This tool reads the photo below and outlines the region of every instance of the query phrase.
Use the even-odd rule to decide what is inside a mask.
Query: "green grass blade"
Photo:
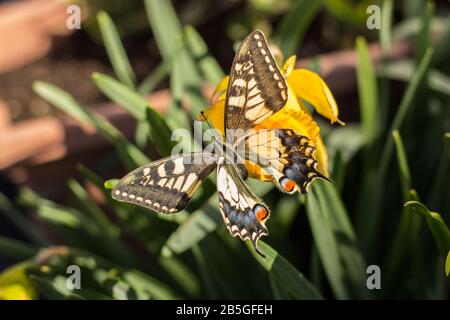
[[[204,238],[208,234],[214,231],[221,220],[221,216],[217,206],[218,198],[214,195],[204,208],[196,211],[183,223],[180,226],[168,239],[161,251],[163,256],[170,256],[172,253],[179,254],[188,250]]]
[[[346,209],[334,185],[324,181],[317,181],[315,187],[316,194],[324,215],[327,215],[331,222],[333,234],[339,250],[340,258],[343,264],[347,280],[352,289],[352,293],[359,298],[369,299],[369,293],[365,285],[367,265],[359,249],[359,243],[354,230]]]
[[[108,219],[103,211],[96,205],[94,203],[89,196],[88,192],[75,180],[72,179],[68,181],[68,187],[76,197],[80,205],[85,213],[89,213],[91,219],[95,222],[98,227],[105,235],[116,239],[119,235],[119,229]]]
[[[377,80],[375,75],[374,68],[369,53],[366,40],[362,37],[358,37],[356,42],[357,62],[357,74],[360,109],[362,121],[362,127],[365,135],[366,147],[369,148],[374,142],[379,132],[379,112],[378,97]],[[370,152],[366,157],[371,158]]]
[[[191,26],[186,26],[185,29],[186,44],[192,55],[192,56],[196,61],[205,79],[212,84],[218,84],[225,75],[223,71],[220,66],[214,58],[209,54],[207,45],[202,38],[195,28]]]
[[[38,81],[33,84],[34,91],[45,100],[57,107],[64,112],[82,123],[93,126],[109,141],[116,147],[120,157],[129,169],[133,169],[140,165],[150,162],[149,161],[148,157],[143,154],[137,147],[129,142],[117,129],[104,119],[92,113],[87,109],[78,104],[74,98],[67,92],[49,83],[42,82]]]
[[[446,258],[445,267],[445,272],[448,277],[450,274],[450,249],[449,251]]]
[[[170,1],[171,0],[161,0],[157,1],[151,0],[145,0],[145,3],[147,14],[151,28],[161,54],[166,63],[171,64],[172,57],[176,53],[177,43],[182,35],[182,28],[175,11]]]
[[[325,204],[317,197],[317,193],[316,186],[312,184],[311,189],[306,198],[306,209],[309,222],[311,229],[325,273],[329,281],[331,287],[337,299],[348,299],[350,296],[344,280],[345,276],[344,268],[340,256],[338,242],[333,231],[333,225]]]
[[[145,121],[146,117],[146,109],[150,107],[145,97],[133,90],[123,84],[112,77],[107,75],[96,72],[92,74],[92,78],[100,91],[107,97],[121,106],[129,113],[135,118],[140,121]]]
[[[299,271],[282,256],[266,243],[260,240],[258,244],[261,250],[265,253],[266,257],[264,258],[255,252],[250,242],[246,241],[248,247],[256,259],[267,272],[269,272],[271,278],[277,282],[282,288],[290,293],[295,299],[310,300],[314,300],[323,299],[319,291]]]
[[[445,25],[445,29],[442,34],[440,38],[435,46],[435,53],[432,60],[432,64],[433,66],[438,64],[443,63],[448,60],[448,58],[450,55],[450,18],[448,17],[447,17]]]
[[[423,81],[425,75],[429,68],[432,56],[434,51],[433,48],[428,48],[416,71],[413,75],[404,95],[401,101],[397,112],[391,125],[390,131],[388,132],[392,132],[395,130],[400,130],[407,113],[411,106],[415,95],[420,83]],[[393,148],[393,140],[389,137],[388,137],[382,153],[381,160],[380,169],[381,173],[385,173],[390,159],[392,154]]]
[[[33,224],[30,220],[25,217],[11,202],[4,194],[0,192],[0,214],[5,215],[8,220],[12,222],[17,229],[29,240],[39,245],[45,245],[49,244],[49,243]]]
[[[416,66],[413,60],[405,59],[394,62],[387,63],[381,71],[380,69],[379,75],[384,78],[387,78],[400,81],[409,82],[414,73]],[[428,88],[438,93],[441,93],[450,96],[450,78],[446,74],[435,69],[431,69],[428,73],[428,78],[426,82]]]
[[[391,136],[388,136],[383,148],[380,159],[379,165],[376,172],[373,172],[371,177],[367,182],[367,188],[365,192],[366,196],[362,196],[359,202],[357,221],[358,228],[362,245],[366,254],[370,255],[375,252],[374,247],[376,240],[376,236],[379,226],[381,218],[380,208],[381,204],[381,192],[380,187],[383,183],[394,148],[394,144]],[[417,69],[413,75],[399,106],[398,110],[390,127],[389,132],[400,129],[409,110],[413,102],[414,97],[420,84],[423,80],[429,67],[433,53],[433,49],[429,48],[423,58]]]
[[[19,194],[18,199],[24,206],[35,209],[39,217],[49,224],[58,227],[62,227],[72,229],[77,232],[83,230],[93,237],[96,237],[100,235],[100,231],[91,219],[84,215],[76,209],[59,205],[49,200],[43,198],[30,189],[24,187]]]
[[[430,206],[436,206],[440,199],[442,201],[447,201],[447,196],[441,191],[448,188],[448,179],[450,164],[450,132],[445,133],[443,138],[444,142],[444,146],[442,154],[436,172],[436,176],[430,194]]]
[[[392,133],[393,139],[395,144],[400,174],[400,178],[404,199],[405,201],[409,200],[408,198],[409,194],[409,190],[411,190],[411,175],[404,147],[400,134],[398,130],[394,130]]]
[[[100,11],[97,15],[97,20],[106,50],[115,73],[120,80],[128,86],[132,88],[136,85],[136,77],[132,69],[132,68],[122,44],[117,30],[109,15],[105,11]]]
[[[380,41],[383,54],[385,57],[390,51],[392,41],[391,36],[392,32],[391,30],[392,24],[393,4],[393,0],[384,0],[383,3],[381,13],[381,20],[380,37]]]
[[[35,255],[39,249],[27,243],[22,242],[14,239],[10,239],[2,236],[0,236],[0,256],[5,259],[15,261],[20,261],[28,259]]]
[[[421,26],[420,30],[416,36],[414,41],[415,49],[415,57],[418,64],[423,58],[427,50],[431,45],[431,32],[430,34],[431,26],[431,20],[433,16],[435,6],[433,2],[427,0],[425,7],[425,9],[421,15]]]
[[[173,253],[178,254],[182,253],[191,248],[206,237],[207,235],[216,230],[216,229],[222,222],[222,218],[218,208],[218,198],[217,194],[214,194],[201,209],[197,210],[188,217],[169,237],[161,251],[164,256],[169,256]],[[258,196],[262,197],[272,189],[274,185],[267,183],[264,184],[255,180],[250,180],[248,183],[250,187]]]
[[[158,84],[164,79],[168,76],[168,72],[166,64],[162,62],[149,74],[142,80],[138,88],[138,91],[142,94],[147,94],[153,91]]]
[[[285,57],[295,54],[299,45],[302,41],[305,33],[312,21],[323,4],[323,0],[312,1],[304,0],[298,0],[282,19],[276,33],[277,37],[277,41]]]
[[[100,73],[95,73],[91,76],[99,89],[109,98],[120,105],[126,110],[142,124],[148,127],[147,129],[150,136],[151,140],[164,155],[169,155],[175,143],[171,141],[171,130],[161,114],[148,105],[148,103],[144,96],[127,87],[118,81],[111,77]]]
[[[427,207],[421,203],[417,201],[409,201],[405,203],[405,207],[410,208],[412,212],[418,213],[426,219],[429,228],[435,240],[440,253],[442,255],[445,257],[450,249],[450,232],[448,228],[442,218],[438,213],[429,211]]]

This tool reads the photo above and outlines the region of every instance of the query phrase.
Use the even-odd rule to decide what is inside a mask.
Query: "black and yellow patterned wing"
[[[185,208],[191,200],[192,196],[202,183],[214,169],[216,165],[216,159],[212,154],[199,152],[169,157],[156,161],[138,168],[126,175],[112,191],[112,197],[117,200],[139,205],[161,213],[175,213]]]
[[[262,235],[268,235],[268,231],[265,224],[269,217],[270,212],[267,206],[255,195],[251,192],[240,176],[235,165],[225,163],[225,158],[221,157],[217,167],[217,186],[219,198],[219,207],[227,228],[233,237],[237,236],[244,240],[250,240],[254,248],[260,255],[265,256],[258,247],[257,242]]]
[[[230,73],[230,77],[226,96],[225,111],[225,117],[224,121],[226,129],[238,129],[247,130],[253,127],[283,107],[287,100],[288,91],[286,82],[283,75],[278,68],[263,34],[261,31],[254,31],[244,39],[235,56]]]
[[[316,178],[321,178],[329,181],[329,179],[320,173],[317,169],[317,161],[315,158],[315,148],[308,138],[291,129],[266,129],[256,131],[242,138],[237,143],[245,143],[245,158],[261,167],[265,171],[272,176],[272,178],[277,187],[284,192],[292,194],[296,191],[306,193],[311,182]]]

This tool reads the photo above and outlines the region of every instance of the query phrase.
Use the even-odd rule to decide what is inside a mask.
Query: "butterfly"
[[[275,185],[283,192],[290,194],[297,192],[306,193],[309,185],[315,178],[329,179],[316,170],[317,161],[314,156],[315,148],[308,138],[291,129],[270,129],[252,130],[256,125],[278,111],[286,104],[288,96],[288,86],[274,59],[263,33],[257,30],[253,32],[244,39],[236,54],[231,68],[228,86],[226,93],[224,122],[225,132],[225,141],[215,141],[218,152],[198,152],[175,155],[142,166],[123,177],[112,191],[112,197],[117,200],[139,205],[161,213],[172,214],[185,208],[196,191],[215,169],[217,173],[217,188],[220,211],[226,226],[233,237],[238,237],[243,240],[250,240],[256,252],[265,257],[257,243],[260,238],[268,235],[266,223],[270,216],[270,211],[267,205],[251,191],[244,181],[246,177],[245,161],[251,161],[270,174]]]

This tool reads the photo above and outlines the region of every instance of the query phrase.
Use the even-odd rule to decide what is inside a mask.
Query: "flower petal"
[[[224,128],[224,116],[225,102],[224,100],[220,100],[206,109],[205,109],[203,113],[206,118],[211,124],[214,128],[220,131],[223,136],[225,131]],[[203,117],[200,113],[197,117],[197,120],[204,121]]]
[[[224,100],[225,98],[225,93],[227,89],[229,80],[229,76],[225,76],[219,83],[216,87],[212,95],[211,96],[210,103],[212,104],[218,101],[219,100]]]
[[[12,266],[3,271],[0,275],[0,300],[27,300],[34,299],[38,298],[38,292],[35,284],[31,281],[26,273],[26,269],[32,264],[28,261],[26,261]]]
[[[288,87],[288,100],[285,106],[277,112],[257,125],[254,129],[267,129],[276,128],[280,129],[287,128],[292,129],[309,138],[314,145],[320,129],[309,113],[306,112],[299,101],[294,94],[289,85]]]
[[[317,138],[315,146],[316,146],[316,150],[315,155],[317,162],[318,160],[317,166],[317,170],[324,175],[324,176],[329,177],[328,166],[328,156],[326,147],[320,135]]]
[[[346,124],[338,119],[339,110],[335,100],[329,88],[319,75],[306,69],[295,69],[290,74],[288,78],[288,83],[292,88],[297,97],[301,98],[313,105],[317,112],[330,120],[332,123],[337,122],[342,125]]]
[[[286,60],[282,68],[282,72],[286,78],[291,74],[295,67],[296,62],[297,58],[296,55],[292,55]]]

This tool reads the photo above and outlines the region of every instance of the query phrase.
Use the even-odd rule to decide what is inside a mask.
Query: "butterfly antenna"
[[[211,130],[215,130],[214,129],[209,121],[206,117],[203,110],[202,112],[201,110],[201,115],[205,121],[208,125],[208,126]],[[212,134],[212,139],[215,140],[216,140],[216,138],[214,134]]]
[[[201,114],[203,118],[206,122],[208,125],[210,129],[213,129],[209,121],[206,117],[203,110],[202,112],[201,110]]]

